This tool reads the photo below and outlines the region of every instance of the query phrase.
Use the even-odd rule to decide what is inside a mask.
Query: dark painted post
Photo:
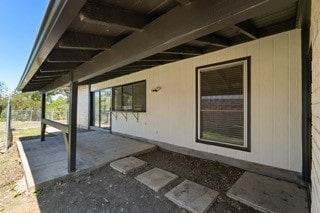
[[[302,175],[303,180],[310,183],[311,181],[311,166],[312,158],[311,160],[312,152],[312,137],[311,139],[312,131],[312,124],[311,101],[311,93],[312,95],[311,88],[312,77],[311,68],[311,60],[312,58],[309,38],[310,30],[309,26],[303,26],[301,30],[301,43],[302,65],[302,149],[303,153],[302,166],[303,170]]]
[[[45,117],[46,105],[46,93],[43,92],[41,95],[42,99],[41,100],[41,141],[44,141],[45,140],[45,136],[46,124],[44,124],[42,119],[45,119],[46,115]]]
[[[76,82],[71,82],[70,84],[70,88],[69,109],[69,132],[68,136],[69,140],[68,145],[68,171],[73,173],[76,169],[76,155],[77,125],[77,105],[78,87],[78,83]]]

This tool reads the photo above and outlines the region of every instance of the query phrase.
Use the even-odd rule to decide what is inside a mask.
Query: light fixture
[[[162,87],[158,86],[156,87],[152,89],[151,88],[151,92],[157,92],[161,90],[161,88]]]

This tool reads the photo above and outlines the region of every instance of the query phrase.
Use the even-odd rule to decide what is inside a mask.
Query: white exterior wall
[[[89,111],[90,95],[89,86],[79,86],[78,89],[78,101],[77,114],[77,126],[83,128],[88,129],[89,127]]]
[[[147,86],[147,113],[139,113],[139,123],[132,114],[128,114],[128,121],[118,112],[118,119],[112,118],[112,131],[159,141],[196,150],[213,153],[234,158],[295,171],[301,172],[302,168],[301,117],[301,65],[300,30],[291,31],[228,48],[215,52],[142,71],[118,78],[92,85],[92,90],[100,89],[142,80],[146,80]],[[196,120],[196,102],[195,85],[196,67],[238,58],[251,55],[251,153],[212,145],[207,145],[195,142]],[[150,89],[161,85],[161,91],[151,94]]]
[[[311,185],[311,209],[313,213],[320,213],[320,59],[320,0],[312,0],[311,13],[311,29],[312,53],[313,60],[312,61],[312,156]]]

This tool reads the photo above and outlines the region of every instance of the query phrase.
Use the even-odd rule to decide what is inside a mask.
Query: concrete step
[[[134,157],[130,156],[130,157],[125,158],[115,161],[111,163],[110,164],[111,167],[117,171],[122,173],[125,174],[132,172],[143,167],[147,165],[147,162],[144,161]]]
[[[144,184],[155,191],[157,191],[157,192],[168,184],[172,182],[178,178],[178,176],[174,174],[164,170],[158,168],[154,168],[137,176],[135,179]]]
[[[302,213],[308,213],[308,203],[306,190],[302,187],[296,184],[264,176],[249,172],[245,172],[237,181],[231,188],[226,195],[245,204],[263,212],[288,212],[295,213],[293,212]]]
[[[188,180],[185,180],[180,184],[164,195],[167,197],[167,198],[179,206],[191,212],[196,213],[202,213],[207,212],[207,211],[214,202],[219,194],[219,192],[196,183]]]

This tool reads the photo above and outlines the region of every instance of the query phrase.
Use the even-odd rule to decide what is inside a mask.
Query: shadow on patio
[[[46,141],[42,142],[38,139],[30,140],[25,140],[21,139],[17,144],[28,187],[31,191],[39,189],[49,184],[66,178],[80,175],[91,171],[117,159],[125,157],[130,155],[134,155],[152,150],[156,148],[156,146],[117,136],[105,132],[97,131],[81,132],[77,134],[77,156],[76,165],[77,171],[73,173],[68,173],[67,168],[67,154],[65,144],[62,135],[58,135],[54,137],[47,137]]]

